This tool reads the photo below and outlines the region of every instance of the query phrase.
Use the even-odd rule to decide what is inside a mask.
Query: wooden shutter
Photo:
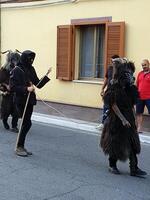
[[[124,55],[124,45],[125,23],[123,22],[110,22],[106,23],[106,35],[105,40],[105,70],[106,70],[108,66],[111,62],[111,58],[112,56],[117,54],[118,55],[121,57],[125,56]]]
[[[71,25],[65,25],[63,26],[58,26],[57,29],[57,69],[56,78],[62,80],[72,80],[72,54],[73,36],[73,29]]]

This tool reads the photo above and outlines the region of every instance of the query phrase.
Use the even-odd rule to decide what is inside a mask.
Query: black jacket
[[[33,66],[32,67],[32,63],[35,57],[35,53],[29,50],[27,50],[23,52],[21,56],[20,63],[11,71],[10,80],[10,85],[11,91],[15,92],[15,101],[17,105],[25,105],[26,100],[28,95],[27,87],[31,86],[31,84],[35,85],[38,88],[42,88],[50,79],[46,76],[45,76],[41,79],[38,78],[35,70]],[[35,105],[36,103],[36,96],[34,92],[31,92],[29,102],[29,104]]]

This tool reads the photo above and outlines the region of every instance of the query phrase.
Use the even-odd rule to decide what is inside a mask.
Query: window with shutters
[[[103,25],[88,25],[84,26],[81,26],[79,29],[79,46],[78,53],[79,55],[75,57],[80,59],[76,59],[76,62],[79,67],[78,68],[78,74],[76,77],[79,79],[92,79],[103,78],[104,74],[104,54],[105,34],[105,26]]]
[[[57,73],[56,78],[63,80],[72,80],[72,41],[73,43],[72,37],[73,39],[72,32],[72,26],[68,25],[64,26],[59,26],[57,30]]]
[[[64,26],[58,26],[57,31],[57,78],[61,80],[71,80],[75,79],[82,80],[98,80],[103,79],[107,68],[111,61],[110,57],[116,54],[120,56],[124,56],[124,28],[125,22],[111,22],[106,20],[89,23],[86,20],[86,24],[82,19],[81,23],[78,21],[70,25]]]

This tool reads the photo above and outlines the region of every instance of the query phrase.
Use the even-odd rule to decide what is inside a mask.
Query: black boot
[[[12,127],[11,131],[14,132],[18,133],[19,131],[18,126],[17,128],[18,122],[18,116],[14,114],[12,117]]]
[[[114,174],[120,174],[120,172],[116,166],[112,167],[109,167],[109,171]]]
[[[141,169],[137,167],[135,170],[131,170],[130,173],[131,176],[142,177],[148,174],[146,172],[141,170]]]
[[[16,127],[12,127],[11,131],[17,133],[19,132],[19,129]]]
[[[114,158],[110,156],[109,159],[109,171],[114,174],[120,174],[120,172],[117,167],[117,159],[114,159]]]
[[[130,173],[131,176],[142,177],[146,175],[148,174],[144,171],[143,171],[139,168],[138,167],[138,160],[136,154],[133,150],[131,150],[129,158]]]
[[[4,128],[8,130],[10,128],[8,124],[6,119],[4,119],[3,122]]]

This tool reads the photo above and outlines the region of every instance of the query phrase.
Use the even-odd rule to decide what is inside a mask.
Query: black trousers
[[[11,122],[12,128],[13,128],[17,127],[18,123],[18,114],[16,108],[16,106],[13,100],[13,95],[12,94],[8,95],[2,97],[1,110],[1,117],[3,121],[3,123],[7,123],[7,121],[10,114],[12,116],[12,120]]]
[[[18,116],[12,115],[12,117],[11,124],[12,128],[16,128],[18,125]],[[6,124],[8,120],[8,116],[7,118],[3,118],[3,120],[2,120],[4,124]]]
[[[132,148],[129,156],[129,166],[131,171],[135,171],[138,167],[138,160],[136,154]],[[112,167],[116,167],[117,161],[117,159],[113,156],[109,156],[109,166]]]
[[[34,105],[28,104],[24,118],[21,131],[20,134],[18,142],[17,147],[24,147],[25,143],[26,136],[31,127],[32,124],[31,119],[32,114],[33,110],[33,106]],[[19,113],[19,115],[23,116],[21,115],[23,115],[24,107],[23,105],[18,105],[20,106],[17,106]]]

